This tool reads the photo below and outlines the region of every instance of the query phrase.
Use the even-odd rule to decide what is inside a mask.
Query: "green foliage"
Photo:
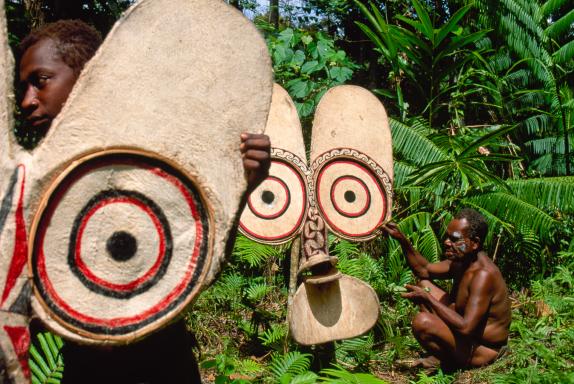
[[[304,354],[297,351],[293,351],[283,355],[275,354],[272,358],[269,368],[270,373],[274,383],[290,383],[293,378],[306,373],[309,370],[311,362],[310,358],[311,354]]]
[[[379,379],[374,376],[370,374],[364,373],[352,373],[348,371],[341,367],[337,367],[335,368],[331,368],[325,369],[321,371],[322,376],[319,381],[320,383],[341,384],[386,384],[387,382]]]
[[[273,66],[275,74],[275,81],[287,89],[294,101],[300,116],[303,120],[311,116],[324,93],[331,87],[345,83],[351,79],[354,72],[358,67],[346,54],[343,50],[337,48],[333,38],[321,32],[314,33],[300,29],[286,28],[280,31],[276,31],[261,23],[259,26],[267,30],[267,40],[271,56],[273,60]]]
[[[250,267],[255,268],[260,267],[271,258],[283,258],[283,248],[270,246],[252,241],[243,236],[237,236],[233,254],[240,263],[247,263]]]
[[[30,356],[29,360],[29,364],[32,375],[31,380],[33,384],[58,384],[63,377],[64,367],[64,362],[60,351],[64,343],[61,338],[49,332],[37,333],[35,341],[31,345],[29,351]]]

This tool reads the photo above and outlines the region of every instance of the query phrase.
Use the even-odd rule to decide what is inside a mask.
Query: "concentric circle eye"
[[[276,244],[288,241],[298,233],[302,226],[307,207],[307,189],[304,177],[299,167],[293,163],[285,160],[273,159],[269,172],[270,176],[255,189],[248,198],[248,202],[240,221],[240,229],[242,233],[254,240],[267,243]]]
[[[361,158],[324,156],[321,160],[315,162],[315,194],[318,206],[327,224],[332,231],[342,237],[355,240],[364,240],[374,237],[378,228],[386,220],[388,213],[388,204],[390,193],[390,186],[384,185],[384,181],[375,173],[373,168],[374,162],[366,162]]]
[[[210,253],[208,209],[192,181],[172,166],[160,160],[137,153],[112,153],[83,159],[66,171],[49,193],[34,222],[31,266],[38,297],[44,308],[64,326],[98,338],[129,338],[146,327],[160,326],[190,301],[198,291]]]

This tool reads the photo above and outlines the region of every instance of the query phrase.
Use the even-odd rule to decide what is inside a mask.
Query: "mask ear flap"
[[[272,143],[272,161],[268,178],[256,189],[250,195],[240,221],[240,231],[248,237],[258,242],[269,244],[280,244],[289,241],[301,232],[308,208],[307,178],[309,174],[306,164],[305,151],[301,126],[295,106],[287,92],[280,86],[275,84],[270,112],[266,128],[266,132]]]
[[[339,236],[351,240],[369,240],[380,234],[379,227],[390,219],[392,206],[392,189],[393,173],[392,140],[386,112],[379,100],[370,92],[358,86],[339,86],[329,90],[323,97],[318,105],[313,126],[311,150],[311,166],[315,183],[314,189],[317,205],[330,230]]]
[[[263,132],[272,94],[272,74],[266,44],[254,25],[235,9],[220,1],[192,0],[141,0],[126,12],[81,74],[66,104],[42,143],[35,151],[31,208],[35,213],[30,236],[30,264],[35,286],[34,310],[54,331],[84,343],[123,344],[134,341],[162,327],[181,313],[216,276],[225,257],[246,185],[240,150],[240,133],[245,132]]]
[[[7,26],[5,14],[4,0],[0,0],[0,256],[0,354],[2,358],[0,364],[0,382],[28,382],[30,377],[28,362],[28,351],[30,335],[28,330],[29,318],[29,303],[31,292],[25,268],[27,254],[26,245],[26,230],[24,220],[24,197],[25,166],[18,166],[19,158],[23,153],[18,151],[13,133],[13,106],[14,98],[12,90],[13,84],[14,62],[8,42]]]
[[[7,25],[4,10],[4,0],[0,0],[0,92],[0,159],[4,166],[4,161],[10,158],[10,151],[14,144],[14,138],[12,133],[13,123],[13,105],[14,101],[13,88],[14,60],[8,43],[7,30]]]

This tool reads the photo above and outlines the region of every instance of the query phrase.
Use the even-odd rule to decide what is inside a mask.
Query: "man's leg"
[[[453,366],[458,368],[483,366],[493,361],[498,354],[498,351],[482,345],[478,345],[474,344],[473,340],[454,334],[448,326],[437,316],[428,312],[420,312],[414,318],[412,324],[414,335],[424,349],[443,363],[449,366]],[[427,366],[432,364],[432,358],[424,361],[420,360],[420,365]]]

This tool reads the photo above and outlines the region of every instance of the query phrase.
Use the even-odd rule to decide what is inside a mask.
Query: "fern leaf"
[[[317,381],[318,375],[313,372],[306,372],[292,377],[288,383],[291,384],[315,384]]]
[[[370,374],[362,373],[353,373],[349,372],[343,368],[337,366],[334,368],[330,368],[321,370],[320,374],[323,375],[319,378],[319,382],[323,383],[336,384],[387,384],[387,382],[380,379]]]
[[[309,370],[311,362],[311,354],[304,354],[297,351],[291,351],[284,355],[275,354],[272,359],[269,369],[275,379],[278,380],[285,374],[298,375],[304,373]]]
[[[263,265],[265,261],[272,257],[276,257],[280,258],[283,257],[283,248],[275,246],[267,245],[255,242],[242,235],[239,235],[236,240],[233,254],[239,263],[247,263],[251,267],[259,267]]]

